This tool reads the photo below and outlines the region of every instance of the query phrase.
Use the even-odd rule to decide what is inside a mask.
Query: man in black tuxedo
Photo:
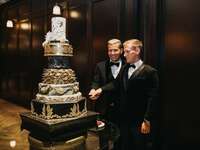
[[[132,39],[127,41],[123,43],[124,49],[124,55],[126,59],[127,64],[123,67],[118,77],[115,81],[105,85],[98,89],[91,95],[91,99],[98,99],[99,95],[103,92],[112,90],[116,90],[116,89],[120,91],[119,114],[118,119],[119,117],[120,122],[119,122],[121,138],[120,136],[120,150],[146,150],[146,140],[150,134],[152,130],[152,122],[154,118],[154,115],[158,92],[158,77],[156,69],[155,69],[148,65],[144,64],[140,58],[140,54],[142,49],[142,42],[136,39]]]
[[[91,89],[89,95],[92,95],[95,90],[107,84],[116,79],[121,69],[124,64],[124,60],[121,57],[122,51],[123,53],[121,41],[117,39],[112,39],[107,42],[107,47],[108,59],[97,64],[95,69],[94,78],[92,82]],[[119,94],[114,91],[110,91],[112,92],[106,92],[100,97],[98,101],[95,101],[95,111],[99,112],[102,116],[102,119],[105,119],[116,123],[117,119],[116,113],[118,110]]]

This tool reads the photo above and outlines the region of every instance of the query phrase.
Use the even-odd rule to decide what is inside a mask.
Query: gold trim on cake
[[[34,115],[34,116],[49,120],[50,119],[66,119],[66,118],[70,119],[74,118],[72,119],[76,119],[76,117],[79,117],[85,114],[86,112],[87,114],[86,99],[81,99],[84,100],[84,108],[83,108],[81,112],[79,106],[79,104],[78,103],[74,103],[72,107],[71,109],[70,107],[70,112],[66,114],[61,116],[54,113],[53,107],[51,108],[50,104],[43,104],[42,111],[42,112],[43,113],[39,114],[34,111],[35,110],[33,105],[31,108],[32,115]]]
[[[80,115],[79,106],[79,104],[74,104],[72,108],[69,110],[71,110],[70,115],[72,116],[76,116]]]
[[[71,117],[70,119],[70,117],[66,117],[66,115],[62,116],[63,117],[56,115],[55,114],[53,119],[48,119],[45,117],[44,117],[40,114],[34,113],[36,112],[32,113],[31,117],[35,119],[36,120],[49,124],[57,123],[65,121],[74,120],[82,117],[86,115],[87,114],[87,110],[86,109],[82,110],[82,111],[81,115],[75,117]]]
[[[47,115],[47,119],[50,119],[53,114],[53,108],[51,108],[49,104],[48,104],[46,108]]]
[[[44,56],[73,56],[73,50],[72,46],[68,43],[62,42],[47,42],[49,43],[45,43],[44,46]]]
[[[63,103],[61,102],[71,103],[79,101],[83,98],[81,92],[79,92],[77,93],[72,95],[68,95],[56,96],[55,95],[51,96],[39,94],[36,94],[36,100],[42,102],[57,103]]]
[[[71,69],[45,69],[43,75],[42,79],[42,83],[49,84],[65,84],[72,83],[76,82],[76,79],[74,71]]]

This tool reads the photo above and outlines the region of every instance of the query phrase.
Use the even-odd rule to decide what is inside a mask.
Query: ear
[[[135,50],[136,54],[139,55],[140,55],[140,51],[141,51],[139,47],[138,46]]]

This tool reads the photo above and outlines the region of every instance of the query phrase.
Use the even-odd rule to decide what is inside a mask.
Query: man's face
[[[114,62],[119,60],[120,58],[120,54],[121,56],[122,51],[119,47],[119,45],[108,45],[108,55],[111,61],[115,61]]]
[[[124,46],[124,57],[126,58],[126,62],[130,64],[134,63],[138,60],[140,51],[139,47],[136,47],[131,44],[128,44]]]

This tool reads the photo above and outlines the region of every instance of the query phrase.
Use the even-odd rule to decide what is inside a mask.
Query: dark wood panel
[[[45,28],[45,18],[42,16],[38,17],[36,17],[32,18],[32,49],[33,49],[31,54],[34,56],[39,55],[41,56],[43,53],[43,49],[42,44],[45,40],[45,35],[46,33],[44,32]]]
[[[121,29],[122,31],[121,36],[122,34],[122,39],[123,41],[134,38],[141,38],[140,35],[139,31],[139,27],[141,22],[140,21],[142,18],[141,13],[140,15],[141,8],[139,4],[141,3],[141,0],[121,0],[121,7],[122,11],[121,13],[122,29]]]
[[[165,144],[169,144],[169,148],[173,148],[177,147],[187,149],[192,145],[199,145],[199,137],[200,131],[197,127],[200,123],[200,119],[196,116],[198,113],[200,102],[198,98],[199,96],[199,90],[198,86],[200,73],[198,71],[200,51],[199,39],[200,29],[199,30],[200,21],[199,19],[200,13],[199,9],[200,1],[194,0],[189,1],[183,0],[165,0],[164,3],[165,8],[164,29],[164,41],[163,43],[165,47],[164,56],[164,61],[163,59],[165,65],[163,69],[164,74],[163,85],[164,83],[163,102],[163,109],[165,118],[163,118],[163,125],[166,132],[166,139]]]
[[[120,13],[120,1],[118,0],[104,0],[102,1],[97,1],[93,2],[92,11],[92,37],[94,56],[93,55],[94,63],[94,64],[107,58],[107,41],[112,38],[120,38],[119,35],[120,29],[119,27],[120,23],[119,19]],[[112,12],[111,10],[112,8]]]
[[[46,6],[47,0],[41,0],[43,1],[39,0],[32,0],[31,3],[31,12],[33,16],[45,16],[43,15],[47,12],[46,9],[47,9]]]
[[[19,40],[19,54],[22,56],[30,56],[31,40],[30,42],[31,38],[31,29],[30,18],[26,18],[22,20],[19,20],[19,38],[18,36]]]
[[[69,20],[67,21],[69,26],[68,25],[69,32],[68,30],[69,35],[67,36],[69,40],[73,47],[74,51],[74,55],[71,60],[72,67],[76,72],[76,74],[80,83],[80,88],[83,93],[84,91],[84,95],[87,91],[88,85],[88,76],[84,76],[89,73],[89,67],[85,67],[88,65],[89,50],[87,47],[87,34],[86,29],[87,21],[86,11],[87,13],[86,6],[86,2],[85,4],[79,5],[78,6],[71,4],[69,8]]]
[[[16,27],[17,27],[17,20],[18,8],[15,6],[14,6],[4,11],[4,15],[6,15],[2,18],[6,19],[3,22],[3,31],[1,32],[2,36],[2,45],[1,54],[2,58],[1,63],[1,93],[2,97],[9,97],[12,101],[14,96],[16,99],[19,98],[18,91],[19,93],[18,83],[18,79],[17,75],[18,71],[18,65],[17,67],[18,61],[18,57],[17,59],[18,51],[18,41],[17,39],[18,31]],[[13,21],[14,25],[14,27],[12,28],[6,28],[6,23],[8,19]]]
[[[44,32],[45,28],[45,19],[42,15],[41,17],[36,17],[32,18],[32,42],[31,59],[30,65],[31,69],[31,72],[30,70],[32,80],[31,81],[32,96],[31,96],[33,99],[38,91],[38,85],[39,81],[41,81],[43,69],[45,65],[44,48],[42,47],[42,43],[43,43],[45,39],[45,35],[46,33]]]
[[[31,3],[30,2],[32,1],[28,0],[21,0],[20,2],[19,0],[18,6],[19,4],[18,8],[19,6],[19,18],[22,19],[26,19],[31,13]]]
[[[157,0],[144,0],[145,5],[144,6],[144,32],[143,30],[144,34],[143,40],[144,46],[144,50],[143,57],[144,61],[153,66],[157,68],[158,68],[158,60],[159,56],[157,56],[158,52],[158,49],[157,44],[158,46],[157,39],[157,31],[158,33],[157,26]]]
[[[12,21],[13,21],[13,23],[14,27],[12,28],[6,28],[7,32],[7,53],[9,53],[11,55],[15,55],[17,54],[18,44],[17,38],[18,34],[17,24],[18,22],[18,8],[16,7],[12,7],[8,10],[8,14],[7,18]]]

